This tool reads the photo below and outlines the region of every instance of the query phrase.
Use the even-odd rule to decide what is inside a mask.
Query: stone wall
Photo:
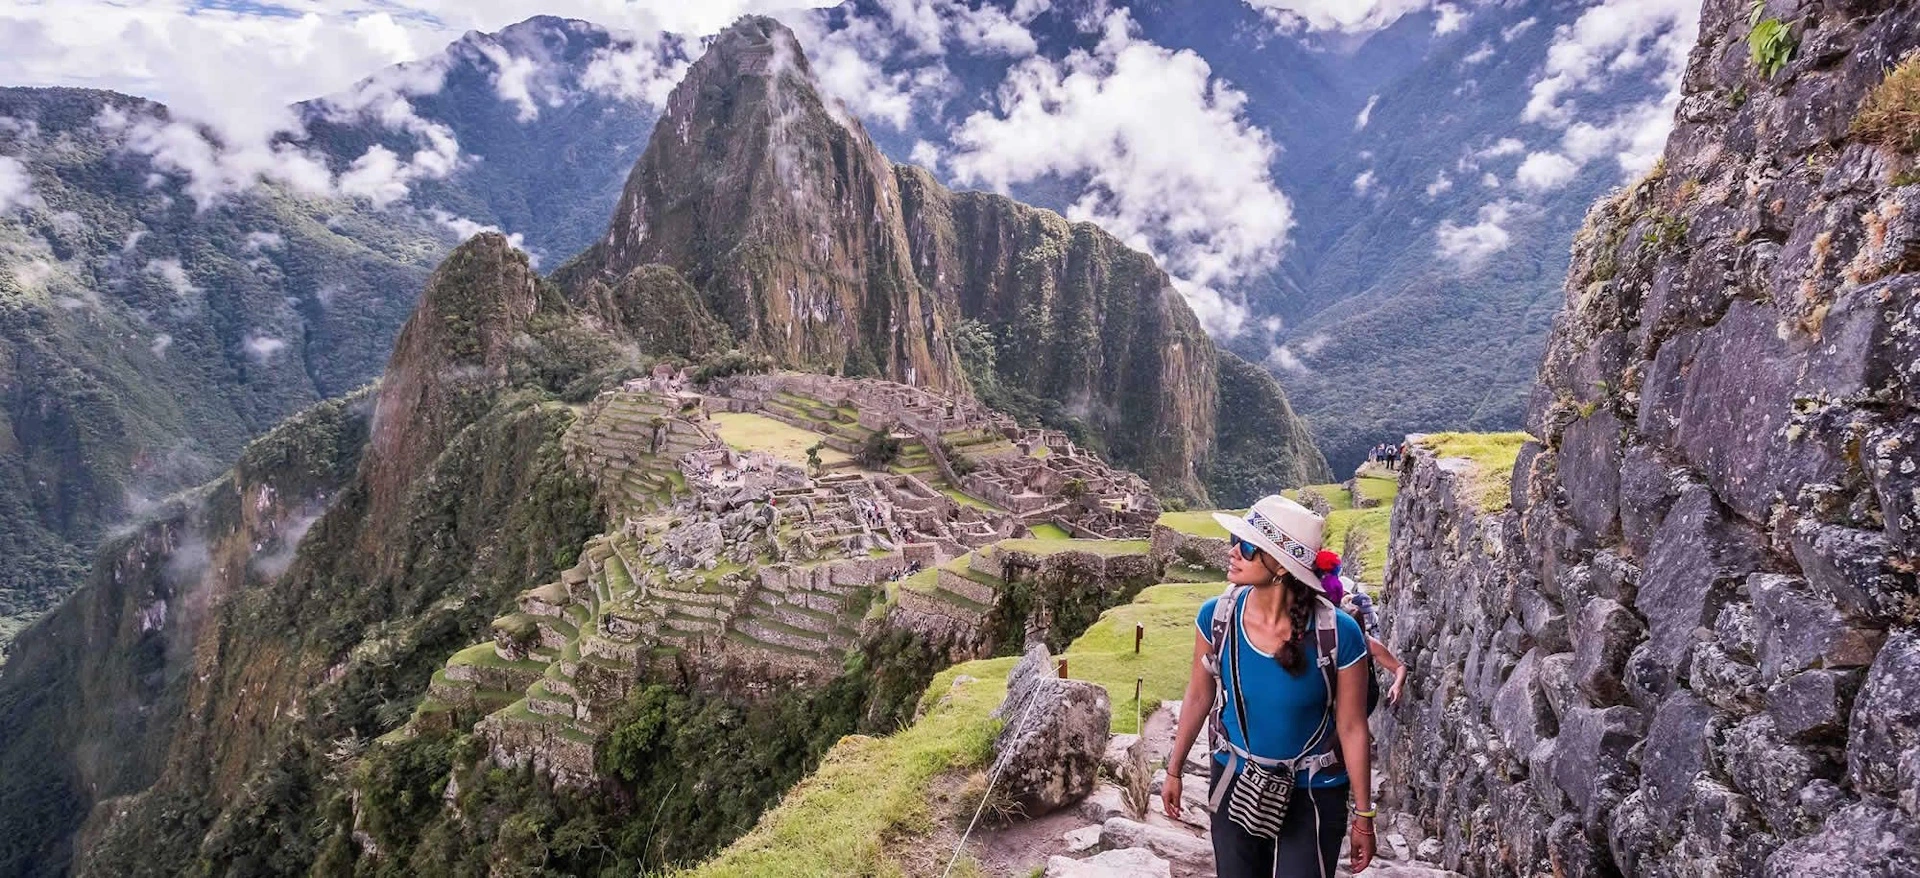
[[[1854,111],[1891,64],[1920,45],[1920,4],[1876,2],[1770,2],[1763,13],[1791,23],[1798,51],[1777,76],[1761,77],[1747,56],[1748,3],[1709,0],[1663,165],[1597,209],[1575,242],[1566,300],[1543,363],[1528,426],[1540,440],[1520,455],[1507,508],[1482,511],[1470,463],[1419,454],[1395,509],[1383,605],[1389,643],[1411,666],[1409,697],[1382,722],[1385,802],[1442,844],[1446,865],[1474,874],[1913,875],[1920,853],[1920,596],[1912,572],[1920,539],[1914,353],[1920,349],[1920,227],[1897,219],[1917,208],[1913,157],[1848,139]]]

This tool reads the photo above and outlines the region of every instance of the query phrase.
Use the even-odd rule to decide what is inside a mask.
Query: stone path
[[[1076,807],[988,834],[981,839],[982,861],[994,875],[1025,876],[1040,868],[1047,878],[1209,878],[1214,875],[1210,836],[1207,829],[1205,752],[1197,745],[1184,768],[1182,818],[1177,821],[1165,817],[1159,794],[1166,772],[1156,771],[1146,816],[1137,815],[1126,805],[1126,793],[1112,778],[1123,776],[1133,747],[1145,747],[1148,764],[1162,764],[1170,753],[1180,704],[1170,701],[1148,718],[1142,735],[1122,734],[1110,737],[1101,784]],[[1458,874],[1416,858],[1417,852],[1437,857],[1438,850],[1424,850],[1391,828],[1401,822],[1384,813],[1379,827],[1380,851],[1363,875],[1384,878],[1459,878]],[[1336,876],[1348,876],[1344,846]]]

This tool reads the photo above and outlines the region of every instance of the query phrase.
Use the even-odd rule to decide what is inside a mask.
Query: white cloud
[[[523,233],[507,233],[497,226],[480,223],[465,217],[457,216],[436,207],[425,212],[437,224],[451,231],[462,243],[476,235],[487,232],[499,233],[505,235],[510,245],[516,248],[525,250]],[[537,269],[539,262],[539,255],[528,250],[530,264]]]
[[[1134,37],[1130,16],[1122,10],[1107,17],[1104,36],[1093,52],[1077,51],[1058,63],[1034,57],[1014,67],[998,93],[1000,112],[980,112],[964,120],[952,133],[953,153],[945,163],[958,181],[1004,189],[1048,177],[1086,183],[1081,196],[1067,211],[1072,218],[1096,221],[1129,244],[1156,255],[1212,332],[1235,335],[1245,312],[1229,308],[1232,284],[1274,267],[1293,224],[1292,207],[1268,172],[1276,148],[1266,134],[1245,118],[1246,95],[1214,77],[1205,60],[1192,51],[1173,51]]]
[[[1306,30],[1357,33],[1377,30],[1393,23],[1408,13],[1427,7],[1432,0],[1242,0],[1248,5],[1262,12],[1279,27],[1289,31]]]
[[[924,140],[918,140],[914,145],[910,153],[909,160],[914,164],[929,169],[936,169],[943,159],[940,148],[934,144]]]
[[[1366,104],[1357,116],[1355,123],[1355,130],[1357,131],[1366,128],[1370,121],[1370,117],[1372,112],[1379,101],[1380,95],[1376,94],[1370,96]]]
[[[1504,42],[1511,42],[1537,24],[1538,18],[1530,17],[1502,29],[1501,37]]]
[[[1533,152],[1520,164],[1515,174],[1515,182],[1524,189],[1541,192],[1557,188],[1567,183],[1578,173],[1580,166],[1565,156],[1555,152]]]
[[[281,339],[257,333],[251,333],[243,340],[242,347],[247,356],[257,364],[264,365],[272,361],[287,346],[287,342]]]
[[[1451,3],[1440,3],[1434,7],[1437,14],[1433,32],[1438,35],[1445,35],[1459,30],[1464,24],[1468,16],[1467,12],[1458,6]]]
[[[265,250],[280,250],[284,245],[284,237],[277,232],[265,231],[253,231],[247,233],[243,246],[243,251],[249,253],[255,253]]]
[[[1525,150],[1525,144],[1518,138],[1506,137],[1474,154],[1481,159],[1488,159],[1519,154]]]
[[[1463,64],[1470,65],[1476,65],[1492,57],[1495,52],[1491,44],[1483,44],[1477,49],[1462,58]]]
[[[1500,188],[1499,178],[1494,174],[1490,172],[1482,174],[1481,183],[1485,188],[1494,189]]]
[[[188,298],[200,293],[201,289],[192,282],[178,259],[155,259],[147,262],[144,267],[145,274],[158,278],[165,282],[177,296]]]
[[[1352,188],[1355,193],[1363,196],[1367,194],[1374,182],[1375,176],[1372,170],[1367,170],[1356,176],[1352,182]]]
[[[1462,227],[1450,221],[1443,221],[1436,230],[1436,252],[1441,258],[1454,262],[1461,270],[1470,270],[1478,267],[1494,254],[1507,248],[1512,242],[1512,235],[1503,225],[1514,216],[1516,204],[1508,201],[1499,201],[1481,207],[1477,212],[1476,223]]]
[[[1285,345],[1276,345],[1271,350],[1264,361],[1269,368],[1299,373],[1310,371],[1291,348]]]
[[[676,40],[663,46],[646,40],[621,42],[596,50],[581,78],[581,87],[618,99],[636,102],[657,108],[664,107],[672,89],[684,75],[690,65],[683,46]]]
[[[1021,59],[1032,55],[1038,46],[1028,27],[1034,18],[1051,7],[1051,0],[1021,0],[1010,9],[958,0],[879,0],[873,14],[849,17],[833,30],[821,16],[801,16],[784,19],[798,37],[824,94],[836,99],[868,123],[883,123],[897,130],[906,129],[917,107],[943,102],[955,86],[942,58],[956,46],[978,53]]]
[[[1452,180],[1445,171],[1440,171],[1433,182],[1424,187],[1427,197],[1431,199],[1452,189],[1454,184]]]
[[[539,116],[539,106],[532,93],[533,79],[541,65],[531,57],[513,55],[504,47],[490,41],[476,42],[476,47],[495,68],[492,77],[497,97],[517,107],[517,120],[523,123],[534,121]]]
[[[162,332],[155,335],[151,341],[149,347],[150,352],[157,358],[164,358],[167,351],[173,343],[174,339],[170,334]]]
[[[31,176],[23,163],[12,157],[0,156],[0,214],[4,214],[17,206],[26,205],[33,197]]]
[[[1564,127],[1574,121],[1577,93],[1601,90],[1615,75],[1634,70],[1651,57],[1659,63],[1658,81],[1676,93],[1688,54],[1697,39],[1700,0],[1606,0],[1586,10],[1574,23],[1556,29],[1541,78],[1534,83],[1522,119]]]

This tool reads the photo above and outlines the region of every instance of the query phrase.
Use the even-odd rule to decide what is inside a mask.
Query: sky
[[[439,89],[439,74],[430,62],[397,72],[390,65],[432,58],[468,30],[494,31],[538,13],[581,18],[634,37],[601,57],[571,86],[659,106],[685,65],[660,58],[659,32],[707,35],[745,12],[787,12],[822,0],[0,0],[0,84],[102,87],[163,101],[178,118],[204,124],[221,134],[215,145],[190,125],[133,117],[98,120],[162,169],[187,178],[187,192],[203,207],[264,180],[305,191],[365,199],[377,207],[400,203],[416,181],[453,174],[465,159],[451,131],[414,115],[408,98]],[[1082,188],[1066,213],[1101,225],[1159,260],[1211,332],[1232,337],[1253,323],[1235,289],[1278,265],[1296,221],[1291,203],[1271,174],[1278,150],[1271,134],[1247,120],[1245,86],[1224,80],[1194,51],[1168,49],[1144,37],[1128,13],[1097,0],[1070,0],[1097,47],[1052,60],[1038,55],[1027,25],[1057,0],[1015,0],[985,7],[976,0],[877,0],[890,14],[829,33],[804,16],[789,16],[825,89],[870,126],[904,130],[942,98],[950,54],[996,55],[1013,62],[991,108],[946,123],[947,145],[920,144],[911,159],[960,184],[999,190],[1050,179],[1073,180]],[[1530,100],[1514,126],[1520,136],[1461,156],[1423,186],[1428,200],[1461,186],[1485,195],[1434,230],[1434,255],[1462,271],[1475,270],[1510,245],[1531,199],[1565,185],[1593,162],[1610,162],[1627,178],[1650,166],[1665,142],[1688,50],[1695,40],[1700,0],[1592,0],[1577,21],[1555,32],[1545,63],[1529,73]],[[1360,35],[1431,8],[1436,36],[1445,37],[1502,0],[1243,0],[1280,31]],[[274,136],[299,129],[287,106],[321,95],[341,95],[337,109],[412,135],[411,154],[375,146],[342,172]],[[496,93],[527,123],[555,97],[537,59],[481,43],[495,70]],[[1623,75],[1649,77],[1666,87],[1658,100],[1600,111],[1583,105],[1587,95]],[[0,155],[0,213],[33,203],[32,182],[20,163]],[[1389,198],[1369,169],[1352,181],[1355,197]],[[1462,78],[1499,49],[1492,41],[1465,57]],[[480,226],[451,215],[444,223],[462,234]],[[1353,121],[1364,130],[1376,103],[1370,100]]]

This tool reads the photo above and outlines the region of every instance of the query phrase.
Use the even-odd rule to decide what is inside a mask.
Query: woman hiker
[[[1326,600],[1322,577],[1337,575],[1332,569],[1317,571],[1325,521],[1295,502],[1273,494],[1255,503],[1244,519],[1214,514],[1231,535],[1227,592],[1206,602],[1199,611],[1193,661],[1162,796],[1168,816],[1178,819],[1181,799],[1181,770],[1204,721],[1208,726],[1212,759],[1208,801],[1217,874],[1223,878],[1332,878],[1342,837],[1351,831],[1350,871],[1359,872],[1368,867],[1375,852],[1367,712],[1367,644],[1357,622]]]

